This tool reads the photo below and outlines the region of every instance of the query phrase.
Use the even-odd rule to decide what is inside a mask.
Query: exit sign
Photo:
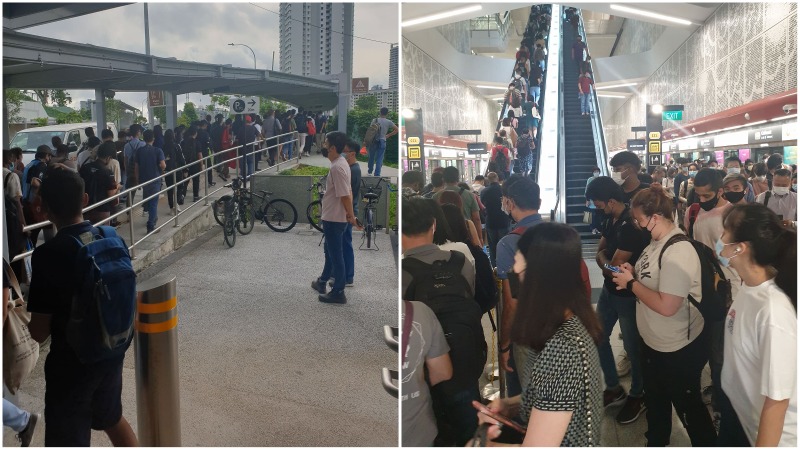
[[[662,115],[662,119],[664,120],[677,121],[682,120],[682,115],[683,111],[663,111]]]

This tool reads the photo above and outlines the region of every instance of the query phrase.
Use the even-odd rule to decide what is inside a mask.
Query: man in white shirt
[[[776,170],[773,176],[772,190],[761,193],[756,199],[756,202],[764,204],[778,215],[786,226],[790,225],[796,227],[797,213],[797,194],[791,191],[792,175],[790,170],[782,168]]]

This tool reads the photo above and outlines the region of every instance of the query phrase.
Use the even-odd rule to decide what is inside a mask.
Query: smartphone
[[[621,270],[616,266],[612,266],[608,264],[604,264],[604,268],[607,269],[612,272],[617,273],[621,273]]]
[[[473,401],[472,404],[475,409],[493,419],[511,428],[520,433],[525,434],[526,432],[526,428],[507,418],[501,415],[495,413],[488,409],[489,408],[477,401]]]

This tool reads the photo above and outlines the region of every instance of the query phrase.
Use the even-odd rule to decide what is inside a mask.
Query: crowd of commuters
[[[462,180],[456,167],[434,172],[428,186],[419,171],[403,173],[402,276],[403,319],[413,322],[403,348],[403,445],[466,445],[473,436],[522,445],[600,446],[603,408],[620,405],[610,413],[621,426],[645,418],[647,446],[669,446],[675,410],[693,446],[796,445],[796,187],[793,167],[784,165],[777,154],[760,164],[731,157],[722,164],[678,160],[646,173],[634,152],[620,152],[609,161],[611,177],[601,176],[598,168],[587,183],[585,198],[594,207],[596,233],[602,235],[595,260],[605,279],[595,310],[591,304],[591,288],[578,234],[568,226],[545,222],[539,212],[539,187],[529,176],[513,175],[504,180],[494,171],[473,180]],[[472,408],[472,401],[483,402],[478,386],[488,354],[483,334],[471,333],[494,303],[502,305],[496,352],[506,386],[502,398],[487,403],[489,410],[528,426],[523,434]],[[630,375],[630,390],[623,389],[611,345],[612,331],[618,321]],[[484,285],[496,279],[501,287],[490,301]],[[703,389],[700,376],[709,365],[712,385]],[[768,189],[750,197],[755,185],[763,181]]]

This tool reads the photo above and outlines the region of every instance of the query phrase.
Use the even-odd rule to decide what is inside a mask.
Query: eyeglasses
[[[654,214],[654,215],[650,217],[650,218],[644,226],[644,227],[641,226],[639,221],[635,218],[632,219],[632,221],[635,225],[640,227],[641,228],[647,229],[647,228],[653,217],[654,217],[658,214]]]

